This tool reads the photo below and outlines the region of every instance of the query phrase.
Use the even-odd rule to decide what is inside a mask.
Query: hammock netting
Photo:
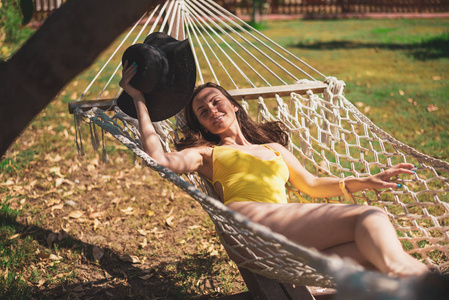
[[[364,270],[350,261],[323,255],[312,249],[305,248],[227,208],[216,197],[210,185],[195,174],[178,175],[159,165],[142,150],[136,120],[128,117],[115,106],[115,100],[122,91],[117,89],[121,67],[121,54],[130,45],[144,40],[147,35],[156,31],[163,31],[179,39],[188,38],[194,53],[198,72],[198,84],[211,81],[222,85],[241,102],[248,113],[259,121],[281,120],[289,129],[290,141],[289,148],[310,172],[318,176],[329,176],[343,178],[349,176],[362,177],[377,173],[401,162],[413,163],[416,167],[416,174],[400,176],[397,180],[404,188],[397,190],[368,190],[353,194],[353,204],[381,206],[387,213],[405,250],[439,273],[447,273],[449,266],[449,164],[421,153],[395,139],[375,125],[344,97],[344,82],[326,76],[210,0],[185,0],[181,1],[168,1],[145,14],[127,34],[75,104],[70,107],[75,116],[78,150],[83,153],[80,124],[89,122],[92,141],[95,150],[102,146],[96,126],[110,133],[139,157],[150,167],[191,195],[208,212],[227,251],[237,264],[254,272],[283,282],[302,285],[332,287],[337,284],[340,295],[346,295],[347,299],[360,299],[357,291],[362,288],[376,297],[383,294],[384,299],[418,299],[411,288],[417,286],[413,280],[400,280]],[[184,127],[184,119],[181,113],[171,119],[154,123],[164,149],[169,152],[172,141],[179,138],[177,129]],[[290,202],[306,202],[349,203],[344,197],[324,199],[312,198],[288,186]],[[101,88],[98,78],[108,70],[113,70],[105,85]],[[103,159],[107,159],[103,137]],[[96,101],[82,100],[96,96]]]

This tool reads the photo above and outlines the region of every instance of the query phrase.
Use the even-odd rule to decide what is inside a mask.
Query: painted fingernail
[[[416,174],[416,171],[414,170],[411,171]]]
[[[402,186],[402,184],[398,183],[397,186],[397,188],[401,188]]]

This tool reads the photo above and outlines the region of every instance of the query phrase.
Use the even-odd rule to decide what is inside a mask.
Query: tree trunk
[[[8,148],[26,127],[33,118],[55,97],[60,90],[76,76],[92,64],[99,54],[106,48],[127,28],[135,22],[152,6],[156,5],[161,0],[150,0],[146,1],[138,0],[69,0],[53,13],[35,33],[9,61],[0,64],[0,118],[1,122],[0,131],[0,157],[4,155]]]

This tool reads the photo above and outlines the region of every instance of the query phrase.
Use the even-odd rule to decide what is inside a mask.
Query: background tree
[[[76,76],[93,63],[100,53],[112,43],[117,37],[121,33],[140,17],[147,10],[162,0],[155,0],[143,1],[139,0],[69,0],[53,13],[35,33],[17,52],[12,58],[5,62],[0,62],[0,119],[3,123],[0,127],[0,157],[4,155],[8,148],[36,115]]]

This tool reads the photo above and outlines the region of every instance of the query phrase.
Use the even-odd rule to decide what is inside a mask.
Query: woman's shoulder
[[[194,147],[185,149],[182,151],[186,151],[187,156],[188,155],[194,155],[198,157],[202,157],[200,159],[201,162],[199,166],[197,171],[202,175],[209,179],[209,181],[212,177],[212,166],[213,164],[212,159],[213,147],[207,146],[200,146],[198,147]]]
[[[180,151],[180,153],[189,154],[198,154],[202,156],[209,156],[212,154],[213,148],[209,146],[200,146],[196,147],[193,147],[184,149]]]
[[[282,145],[278,143],[268,143],[270,144],[266,144],[274,150],[280,153],[286,162],[291,160],[294,156],[289,150]]]
[[[282,153],[284,151],[288,151],[285,147],[278,143],[267,143],[266,145],[275,150]]]

